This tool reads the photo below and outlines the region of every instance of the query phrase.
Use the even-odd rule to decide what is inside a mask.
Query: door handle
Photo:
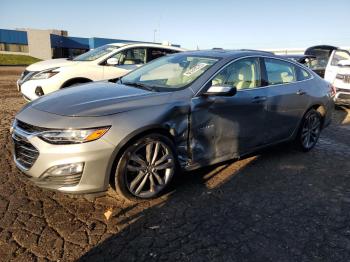
[[[303,95],[307,93],[301,89],[299,90],[298,90],[296,94],[299,95]]]
[[[263,102],[267,100],[267,97],[265,96],[257,96],[252,99],[252,103],[259,103]]]

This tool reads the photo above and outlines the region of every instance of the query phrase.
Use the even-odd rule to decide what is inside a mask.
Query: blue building
[[[76,56],[89,50],[109,43],[144,42],[144,41],[101,38],[93,37],[89,38],[68,36],[67,31],[59,30],[49,30],[27,29],[12,30],[4,29],[0,29],[0,53],[7,53],[24,54],[43,59],[59,58],[64,57]],[[176,46],[180,45],[173,45]]]

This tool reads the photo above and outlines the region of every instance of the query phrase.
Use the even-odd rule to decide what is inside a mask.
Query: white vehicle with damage
[[[105,45],[89,51],[72,59],[65,58],[48,60],[35,63],[27,67],[17,82],[17,87],[27,101],[32,101],[43,95],[68,87],[84,83],[95,81],[115,79],[124,75],[150,61],[164,55],[180,52],[185,50],[181,48],[168,45],[141,43],[116,43]]]
[[[336,91],[334,98],[335,103],[339,105],[350,105],[350,54],[348,50],[337,49],[332,52],[329,58],[325,73],[325,80],[332,84],[335,87]]]

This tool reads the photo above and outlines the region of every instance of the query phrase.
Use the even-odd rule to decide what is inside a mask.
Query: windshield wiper
[[[143,89],[150,91],[158,92],[158,91],[155,87],[143,84],[144,83],[134,82],[124,82],[123,80],[122,84],[135,87]]]

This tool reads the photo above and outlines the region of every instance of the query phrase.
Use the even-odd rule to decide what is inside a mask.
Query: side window
[[[119,62],[119,65],[132,65],[143,64],[145,63],[146,55],[146,49],[144,48],[130,48],[132,49],[127,49],[120,52],[119,52],[113,56],[113,58],[117,58]]]
[[[212,79],[212,85],[223,86],[230,86],[235,87],[239,90],[260,87],[261,85],[260,66],[258,58],[245,58],[232,63],[225,68],[217,75]]]
[[[297,79],[296,66],[288,62],[287,62],[280,60],[275,59],[265,58],[265,64],[268,80],[268,84],[271,85],[290,83],[297,81]]]
[[[179,51],[168,49],[152,48],[148,48],[147,62],[149,62],[155,59],[163,56],[169,54],[177,53]]]
[[[311,74],[305,70],[300,67],[297,67],[297,80],[299,81],[306,80],[310,78],[311,78]]]
[[[339,61],[344,60],[350,60],[350,56],[349,52],[348,52],[344,50],[337,50],[337,52],[336,50],[332,59],[331,64],[333,66],[337,66],[339,62]]]

